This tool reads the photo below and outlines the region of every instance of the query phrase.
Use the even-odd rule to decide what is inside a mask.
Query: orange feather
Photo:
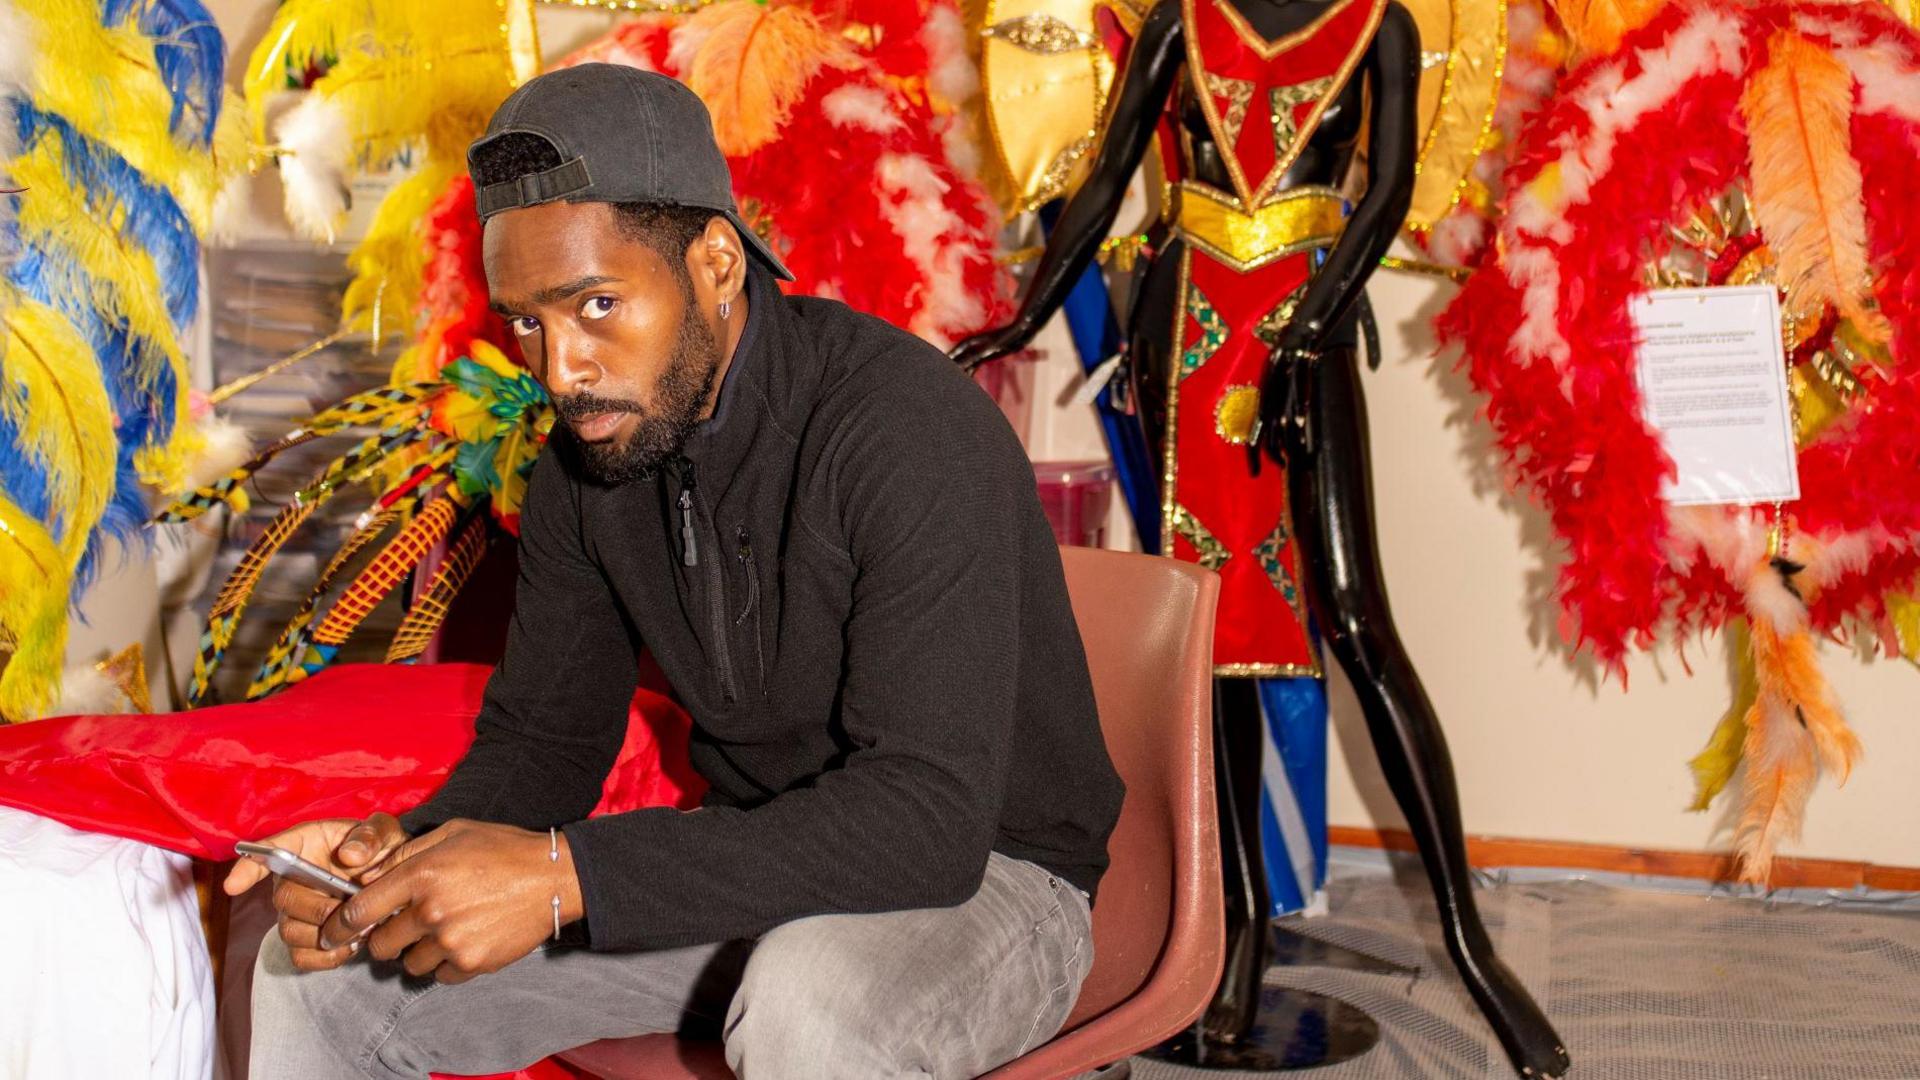
[[[729,157],[745,156],[773,141],[790,117],[793,105],[800,99],[807,83],[824,67],[853,67],[859,59],[846,40],[826,29],[812,13],[797,5],[763,6],[750,0],[736,0],[707,6],[690,17],[681,32],[699,35],[701,42],[686,70],[688,83],[709,109],[718,146]]]
[[[1866,338],[1886,341],[1890,326],[1873,305],[1860,166],[1852,151],[1850,130],[1854,87],[1851,73],[1830,51],[1791,30],[1779,30],[1769,40],[1767,65],[1751,77],[1741,102],[1747,126],[1754,215],[1777,260],[1788,313],[1818,322],[1824,305],[1831,304]]]
[[[1818,665],[1813,637],[1805,625],[1786,631],[1763,618],[1755,617],[1750,632],[1758,694],[1747,715],[1745,802],[1737,830],[1742,880],[1765,883],[1777,845],[1798,837],[1804,809],[1819,768],[1823,768],[1844,783],[1860,753],[1861,745],[1836,708],[1828,683]]]
[[[1613,53],[1625,35],[1645,25],[1666,6],[1666,0],[1555,0],[1554,9],[1581,54],[1586,56]]]
[[[1751,634],[1759,693],[1746,718],[1744,803],[1737,828],[1737,846],[1742,881],[1766,884],[1777,846],[1798,837],[1805,808],[1816,774],[1816,758],[1812,737],[1795,713],[1781,669],[1782,638],[1771,624],[1756,619]]]

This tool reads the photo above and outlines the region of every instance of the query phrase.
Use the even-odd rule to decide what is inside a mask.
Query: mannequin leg
[[[1255,682],[1241,678],[1217,678],[1214,682],[1213,724],[1216,769],[1217,811],[1220,830],[1226,921],[1226,959],[1221,982],[1203,1021],[1206,1038],[1228,1043],[1241,1041],[1250,1031],[1259,1009],[1263,975],[1270,963],[1271,947],[1267,913],[1270,908],[1259,829],[1263,724]]]
[[[1449,954],[1520,1075],[1562,1077],[1570,1063],[1562,1042],[1523,985],[1495,954],[1474,903],[1454,776],[1441,726],[1394,628],[1380,569],[1373,521],[1366,414],[1354,354],[1349,350],[1329,354],[1318,365],[1309,407],[1317,444],[1313,453],[1289,446],[1289,497],[1310,595],[1330,648],[1355,689],[1386,779],[1411,827],[1438,904]]]

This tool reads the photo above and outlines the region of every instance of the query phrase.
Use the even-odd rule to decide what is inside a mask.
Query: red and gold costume
[[[1314,270],[1317,253],[1332,245],[1343,225],[1344,199],[1329,187],[1276,188],[1358,65],[1385,10],[1386,0],[1339,0],[1301,31],[1266,40],[1225,0],[1183,0],[1190,87],[1233,182],[1231,192],[1185,177],[1180,161],[1170,161],[1172,228],[1181,241],[1178,307],[1169,373],[1162,484],[1162,533],[1168,554],[1217,570],[1223,579],[1215,642],[1215,674],[1230,676],[1319,675],[1308,630],[1299,554],[1293,539],[1283,470],[1270,468],[1251,478],[1245,448],[1257,413],[1258,389],[1267,360]]]

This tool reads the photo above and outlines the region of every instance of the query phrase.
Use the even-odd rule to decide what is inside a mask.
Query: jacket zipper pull
[[[681,513],[681,538],[683,549],[683,565],[689,567],[698,566],[698,555],[692,516],[692,491],[695,485],[692,463],[683,459],[680,468],[682,488],[677,502]]]
[[[757,569],[755,565],[750,536],[743,525],[737,529],[737,558],[742,567],[747,585],[747,597],[746,604],[739,616],[734,621],[736,626],[742,623],[752,612],[757,601],[758,589]]]

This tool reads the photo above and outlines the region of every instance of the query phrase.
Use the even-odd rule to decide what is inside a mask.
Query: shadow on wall
[[[1549,516],[1522,491],[1510,487],[1502,468],[1502,457],[1492,431],[1479,414],[1484,401],[1471,384],[1457,348],[1440,349],[1419,359],[1430,364],[1432,382],[1449,408],[1445,426],[1458,434],[1458,456],[1476,498],[1493,500],[1516,525],[1517,546],[1527,557],[1523,608],[1529,643],[1537,650],[1558,658],[1573,674],[1577,683],[1597,697],[1605,673],[1591,653],[1576,653],[1559,631],[1560,611],[1555,593],[1558,571],[1564,555],[1554,536]],[[1433,321],[1455,294],[1451,287],[1433,289],[1404,322],[1392,328],[1402,340],[1431,342]]]

